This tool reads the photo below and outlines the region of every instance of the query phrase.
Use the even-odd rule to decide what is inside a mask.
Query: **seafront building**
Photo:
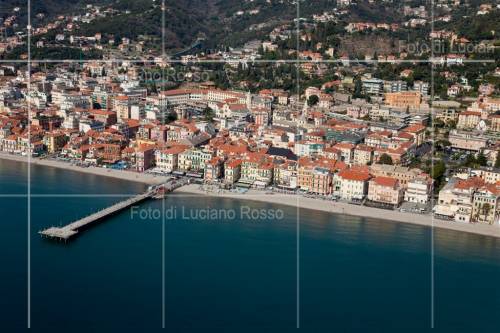
[[[394,178],[381,176],[373,178],[369,182],[369,188],[368,192],[367,199],[375,203],[383,204],[397,207],[403,201],[404,195],[403,189],[400,185],[398,180]]]
[[[432,193],[432,185],[433,183],[431,178],[427,176],[419,176],[408,181],[406,185],[406,189],[404,193],[404,200],[411,203],[424,204],[424,205],[428,203],[430,198],[430,193]]]
[[[157,89],[146,88],[137,76],[139,71],[153,69],[144,64],[120,63],[111,64],[94,62],[84,64],[76,70],[63,65],[54,70],[34,67],[31,80],[32,91],[27,91],[27,77],[21,71],[2,76],[0,91],[0,149],[2,153],[64,158],[75,163],[187,177],[228,189],[250,188],[272,189],[394,209],[406,204],[426,208],[435,201],[434,213],[436,217],[465,222],[498,223],[498,172],[494,169],[475,169],[463,176],[451,175],[449,182],[440,190],[438,200],[432,200],[434,184],[423,161],[429,161],[431,146],[428,110],[428,82],[418,82],[412,87],[402,80],[387,81],[359,73],[361,90],[368,98],[353,98],[354,78],[350,76],[305,89],[302,94],[294,94],[282,89],[264,89],[252,91],[246,87],[224,89],[210,81],[182,83],[172,89],[164,87]],[[446,141],[455,152],[483,154],[491,167],[496,162],[500,145],[498,141],[500,102],[489,96],[480,96],[464,110],[455,104],[444,103],[447,109],[439,113],[441,121],[457,124],[446,133]],[[319,52],[301,52],[303,57],[321,59]],[[317,65],[303,68],[315,72]],[[33,109],[28,118],[28,102]],[[401,78],[412,74],[402,71]]]
[[[473,222],[493,224],[499,224],[500,214],[500,181],[498,180],[500,176],[500,170],[496,169],[478,169],[470,171],[466,174],[458,174],[447,183],[439,193],[439,198],[436,206],[434,212],[436,216],[461,222]]]

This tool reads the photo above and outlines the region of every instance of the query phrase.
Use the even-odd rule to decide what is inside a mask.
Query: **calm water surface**
[[[142,220],[125,211],[90,229],[67,245],[41,239],[36,232],[48,226],[66,223],[122,199],[116,195],[139,193],[145,189],[145,185],[33,165],[31,191],[35,196],[31,198],[31,326],[41,331],[106,331],[118,328],[121,332],[160,329],[164,311],[166,328],[176,331],[202,331],[217,332],[223,329],[279,332],[297,327],[297,265],[296,208],[234,200],[175,195],[165,200],[165,208],[177,213],[177,218],[166,219],[164,256],[162,256],[162,219]],[[431,324],[431,230],[425,227],[304,210],[300,210],[299,292],[300,298],[300,327],[312,331],[427,331]],[[435,229],[435,327],[444,332],[498,331],[500,327],[500,242],[493,238]],[[4,325],[11,331],[25,329],[27,320],[28,246],[27,223],[28,209],[26,164],[0,160],[0,248],[2,252],[0,312]],[[282,209],[285,217],[281,220],[186,220],[181,217],[197,209],[233,210],[238,213],[243,206],[255,209]],[[162,201],[147,201],[140,208],[155,210],[162,209]],[[162,265],[165,270],[165,304],[162,308]]]

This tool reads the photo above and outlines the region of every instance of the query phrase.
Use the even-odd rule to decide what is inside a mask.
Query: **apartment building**
[[[296,189],[298,185],[298,181],[297,168],[298,162],[294,161],[287,160],[282,163],[275,163],[273,174],[274,179],[273,180],[274,185],[281,188],[290,189]]]
[[[375,164],[370,166],[370,173],[375,177],[389,177],[394,178],[398,180],[402,187],[406,188],[409,181],[414,179],[422,174],[422,171],[419,169],[414,168],[414,169],[402,166],[389,165],[383,164]]]
[[[421,92],[412,91],[408,92],[385,93],[385,103],[391,107],[406,108],[411,108],[415,109],[420,107],[422,101],[422,97],[420,93]]]
[[[390,205],[397,207],[402,201],[404,196],[402,187],[400,185],[398,180],[394,178],[388,177],[384,177],[380,176],[378,177],[372,178],[369,182],[367,199],[373,202],[381,204]]]
[[[169,173],[174,171],[178,169],[178,158],[179,154],[183,153],[187,148],[186,146],[175,146],[170,148],[161,150],[156,150],[155,154],[155,158],[156,166],[161,171]]]
[[[354,152],[352,163],[352,164],[357,165],[367,165],[372,163],[374,158],[374,148],[364,144],[360,144],[355,147]]]
[[[458,120],[457,127],[459,129],[475,129],[478,125],[481,119],[481,112],[475,111],[463,111],[465,112],[461,112],[458,116]]]
[[[235,184],[240,178],[241,176],[241,170],[242,160],[240,159],[231,159],[227,161],[226,162],[224,168],[224,183],[231,185]]]
[[[404,201],[421,204],[427,204],[432,190],[432,178],[422,176],[418,176],[418,177],[408,181],[406,189],[404,195]]]
[[[477,152],[484,148],[488,145],[488,139],[484,137],[477,133],[463,132],[454,130],[450,131],[448,139],[451,144],[451,148],[457,149]]]
[[[493,184],[487,184],[477,189],[473,196],[472,215],[472,220],[476,222],[499,225],[500,213],[500,182]]]
[[[196,148],[192,148],[181,152],[178,156],[178,169],[185,172],[190,171],[196,171],[194,172],[204,171],[207,162],[212,159],[213,155],[211,152],[204,150]]]
[[[241,177],[240,181],[243,181],[258,187],[266,186],[271,184],[273,180],[273,166],[272,159],[265,155],[260,153],[249,153],[243,160],[241,167]]]
[[[222,158],[215,156],[207,162],[205,166],[204,175],[205,181],[209,182],[213,182],[218,180],[218,179],[222,177],[223,171],[223,167],[224,163]]]
[[[368,172],[360,172],[349,169],[338,172],[339,183],[340,182],[339,194],[342,199],[350,201],[355,200],[363,200],[368,192],[368,182],[371,177]]]

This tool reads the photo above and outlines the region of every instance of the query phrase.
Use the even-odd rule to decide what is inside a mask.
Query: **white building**
[[[91,130],[95,131],[100,132],[104,131],[105,127],[103,123],[98,121],[90,120],[81,120],[79,124],[79,131],[82,132],[86,133]]]
[[[432,186],[432,181],[424,177],[419,177],[408,181],[407,186],[404,197],[405,201],[413,203],[425,204],[429,201],[429,197]]]
[[[339,185],[339,196],[344,200],[350,201],[354,199],[357,200],[361,200],[365,197],[368,192],[368,180],[370,179],[370,175],[368,173],[358,172],[351,170],[344,170],[337,174]]]
[[[375,95],[380,95],[383,91],[384,85],[382,80],[376,78],[372,78],[370,79],[362,79],[362,85],[363,89],[366,94]]]

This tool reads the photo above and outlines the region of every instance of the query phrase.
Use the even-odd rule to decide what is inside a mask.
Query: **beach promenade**
[[[79,172],[101,176],[110,177],[129,181],[138,182],[150,185],[155,185],[163,183],[169,178],[160,176],[123,170],[117,170],[98,167],[83,167],[60,161],[36,158],[31,158],[30,165],[38,165],[62,169]],[[28,158],[24,156],[0,153],[0,159],[9,160],[28,163]]]
[[[417,225],[447,229],[500,238],[500,227],[483,224],[478,224],[462,223],[451,221],[446,221],[433,218],[430,214],[420,214],[381,209],[357,205],[341,202],[337,202],[288,194],[284,194],[276,193],[270,194],[266,191],[252,190],[242,194],[228,191],[216,192],[208,192],[200,189],[200,185],[190,184],[176,190],[176,193],[206,195],[216,197],[255,201],[297,207],[301,209],[308,209],[340,214],[363,217],[373,218],[387,221],[387,223],[395,222],[408,223]]]
[[[433,218],[430,214],[420,214],[375,208],[325,200],[294,195],[277,193],[269,194],[265,191],[251,190],[243,194],[228,191],[216,192],[209,192],[201,190],[199,185],[192,184],[176,189],[175,193],[206,195],[217,197],[256,201],[290,206],[327,212],[354,216],[374,218],[391,222],[398,222],[453,230],[500,238],[500,227],[483,224],[473,224],[442,220]],[[166,182],[168,177],[154,175],[129,171],[108,169],[96,167],[90,167],[86,168],[59,161],[31,158],[32,165],[40,165],[108,177],[154,185]],[[22,162],[27,162],[27,157],[16,155],[0,154],[0,159],[4,159]]]

